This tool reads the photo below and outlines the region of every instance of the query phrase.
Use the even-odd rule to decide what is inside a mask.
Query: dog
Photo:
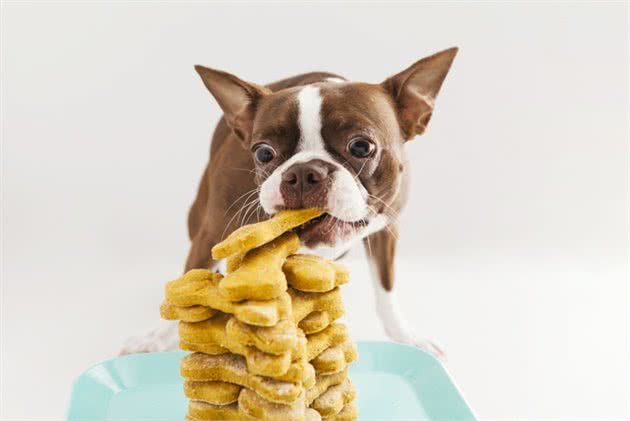
[[[238,227],[270,216],[283,209],[315,207],[324,209],[327,213],[297,230],[305,252],[314,252],[333,259],[341,258],[356,242],[363,241],[372,270],[377,312],[387,334],[392,340],[417,346],[439,357],[444,352],[432,342],[418,338],[399,311],[394,290],[394,261],[398,233],[397,218],[407,199],[409,178],[404,150],[406,142],[425,132],[433,112],[436,98],[457,53],[458,48],[451,48],[419,60],[408,68],[378,84],[351,82],[336,74],[321,72],[307,73],[264,86],[245,81],[229,73],[200,66],[194,67],[224,113],[212,137],[209,162],[203,173],[196,198],[189,212],[188,227],[191,244],[185,268],[216,268],[218,263],[211,258],[211,248]],[[178,344],[176,324],[172,322],[128,341],[121,353],[175,350]]]

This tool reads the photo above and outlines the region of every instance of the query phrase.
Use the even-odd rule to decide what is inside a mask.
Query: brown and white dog
[[[426,130],[434,108],[435,100],[458,49],[451,48],[420,60],[405,70],[379,84],[351,82],[331,73],[310,73],[283,80],[264,87],[244,81],[228,73],[199,66],[195,69],[224,112],[212,139],[210,158],[188,217],[189,236],[192,242],[185,269],[217,267],[209,254],[212,247],[241,225],[259,220],[286,208],[318,207],[327,210],[323,216],[297,230],[306,250],[334,258],[340,257],[362,239],[373,270],[377,311],[387,333],[393,340],[415,345],[439,356],[443,352],[431,342],[417,338],[399,312],[394,293],[394,260],[397,238],[397,217],[406,200],[408,180],[404,150],[405,143]],[[169,350],[177,348],[177,332],[174,323],[129,340],[122,353]]]

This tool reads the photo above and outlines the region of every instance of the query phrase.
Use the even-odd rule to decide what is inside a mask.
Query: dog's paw
[[[118,355],[124,355],[137,353],[160,352],[176,350],[177,348],[177,333],[172,326],[162,326],[145,333],[131,337],[124,343]]]
[[[437,358],[442,361],[446,361],[447,356],[443,348],[433,341],[428,340],[424,339],[415,338],[408,343],[419,348],[431,354]]]
[[[446,361],[447,356],[443,348],[436,343],[436,342],[420,338],[414,334],[409,332],[391,332],[387,331],[388,336],[394,341],[397,342],[414,346],[427,352],[442,361]]]

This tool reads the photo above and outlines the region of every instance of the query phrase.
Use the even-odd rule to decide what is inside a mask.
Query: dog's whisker
[[[241,225],[242,226],[247,222],[249,221],[249,216],[250,218],[253,214],[252,210],[253,211],[255,211],[258,206],[259,199],[257,197],[249,206],[247,211],[245,212],[243,217],[243,221]]]
[[[221,237],[223,239],[227,231],[232,223],[245,209],[249,202],[248,201],[252,195],[258,193],[258,188],[257,188],[253,190],[255,191],[250,192],[246,199],[245,198],[245,203],[241,207],[231,218],[226,225],[222,234]]]
[[[227,209],[224,214],[224,216],[227,215],[227,214],[232,207],[242,198],[245,196],[249,196],[248,197],[254,192],[256,192],[258,191],[258,187],[255,188],[250,190],[238,197]]]

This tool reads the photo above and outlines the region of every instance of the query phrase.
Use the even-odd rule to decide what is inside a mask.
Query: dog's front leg
[[[394,290],[394,262],[398,230],[396,225],[392,224],[382,230],[375,233],[363,240],[372,272],[372,277],[376,300],[377,313],[388,336],[395,341],[413,345],[425,350],[442,359],[445,355],[441,348],[430,341],[419,338],[401,313]]]

